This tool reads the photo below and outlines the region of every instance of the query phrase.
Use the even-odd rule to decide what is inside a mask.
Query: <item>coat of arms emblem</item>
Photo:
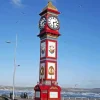
[[[44,75],[44,67],[42,66],[40,70],[40,74],[43,75]]]
[[[53,66],[50,66],[49,69],[49,75],[54,75],[54,70]]]
[[[53,45],[52,45],[50,46],[49,47],[49,51],[52,55],[55,51],[55,49]]]

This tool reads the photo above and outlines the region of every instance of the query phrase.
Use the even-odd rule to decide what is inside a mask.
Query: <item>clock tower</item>
[[[35,94],[34,99],[37,100],[61,100],[61,93],[60,95],[61,89],[59,85],[58,87],[57,78],[57,48],[58,44],[57,39],[60,35],[59,31],[60,27],[60,25],[59,21],[58,16],[60,13],[55,6],[54,7],[51,1],[49,1],[47,5],[42,11],[39,15],[41,16],[40,20],[39,21],[39,26],[40,32],[38,36],[40,39],[40,58],[39,75],[39,81],[35,87],[34,86]]]

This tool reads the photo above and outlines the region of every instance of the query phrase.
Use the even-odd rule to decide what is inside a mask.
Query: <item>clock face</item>
[[[50,16],[49,15],[48,19],[47,23],[48,21],[48,26],[52,29],[56,30],[59,29],[60,26],[58,18],[55,16]]]
[[[41,31],[44,27],[46,23],[46,18],[45,17],[41,17],[40,21],[39,22],[39,27]]]

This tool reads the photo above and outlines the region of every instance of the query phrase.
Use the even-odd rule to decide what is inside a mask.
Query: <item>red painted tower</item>
[[[39,23],[40,32],[38,36],[39,38],[40,36],[40,59],[39,76],[39,83],[37,83],[37,84],[34,88],[35,92],[35,96],[34,99],[37,100],[61,100],[61,89],[59,85],[58,87],[57,78],[57,39],[60,35],[59,32],[60,24],[58,18],[58,16],[60,13],[55,6],[52,5],[52,2],[49,1],[47,5],[42,11],[39,15],[41,16]]]

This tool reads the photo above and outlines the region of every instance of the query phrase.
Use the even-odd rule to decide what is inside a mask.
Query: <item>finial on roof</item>
[[[43,10],[43,11],[48,8],[54,10],[58,11],[56,7],[52,4],[51,0],[48,0],[48,4],[47,5]]]

